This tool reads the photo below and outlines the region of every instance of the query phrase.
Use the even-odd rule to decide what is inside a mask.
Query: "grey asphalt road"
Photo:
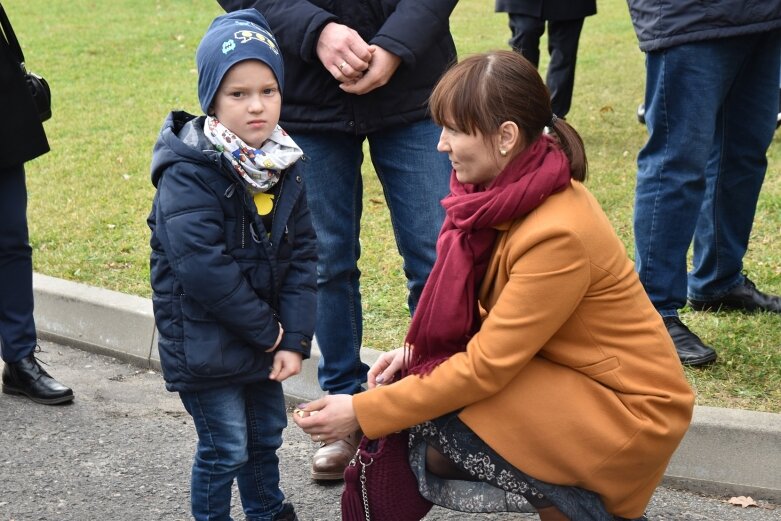
[[[165,391],[161,375],[110,358],[43,341],[40,357],[53,375],[74,388],[76,399],[71,405],[47,406],[36,404],[24,398],[0,394],[0,521],[177,521],[189,519],[189,475],[195,436],[191,421],[175,395]],[[280,452],[283,487],[290,501],[294,503],[301,521],[338,521],[341,484],[315,485],[309,477],[310,456],[316,445],[291,423],[285,433],[285,443]],[[729,505],[726,498],[710,497],[659,487],[649,507],[649,518],[653,520],[714,521],[781,520],[781,506],[761,502],[759,507],[743,508]],[[470,515],[436,508],[426,517],[426,521],[485,520],[535,520],[538,516],[529,514]],[[244,519],[234,494],[233,516],[237,521]]]

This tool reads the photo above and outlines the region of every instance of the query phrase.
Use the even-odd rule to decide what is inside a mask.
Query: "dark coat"
[[[302,180],[295,165],[283,172],[270,237],[243,182],[223,156],[203,136],[203,118],[176,111],[167,118],[154,149],[152,164],[152,181],[157,189],[148,223],[152,232],[150,265],[155,319],[159,334],[158,348],[167,388],[172,391],[193,390],[262,380],[268,376],[273,354],[264,352],[276,342],[281,322],[284,334],[279,348],[309,356],[316,314],[316,238],[306,201]]]
[[[427,102],[434,85],[449,65],[456,61],[455,45],[449,31],[449,17],[458,0],[218,0],[226,11],[255,7],[266,17],[282,50],[285,66],[285,84],[280,124],[289,132],[323,132],[338,131],[361,135],[400,124],[407,124],[423,120],[427,115]],[[339,88],[339,84],[320,62],[316,53],[316,44],[322,29],[328,22],[337,22],[355,29],[366,42],[377,45],[401,58],[402,63],[386,85],[361,96],[346,93]]]
[[[0,125],[0,169],[16,166],[33,159],[49,151],[49,147],[47,139],[30,91],[25,81],[23,73],[17,60],[4,37],[0,37],[0,113],[3,119]]]
[[[495,11],[519,14],[539,18],[544,20],[559,21],[581,19],[596,14],[597,10],[596,5],[596,0],[496,0],[495,5]]]
[[[722,0],[718,1],[682,0],[672,2],[668,0],[627,0],[631,17],[639,43],[640,49],[646,52],[662,50],[674,46],[692,42],[731,37],[768,31],[781,27],[781,0]]]

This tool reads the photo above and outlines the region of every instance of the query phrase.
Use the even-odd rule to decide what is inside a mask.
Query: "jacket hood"
[[[203,132],[205,116],[197,116],[181,111],[170,112],[165,121],[153,149],[151,168],[151,176],[152,184],[156,187],[165,170],[173,163],[189,162],[195,164],[204,164],[213,166],[220,161],[220,154],[207,139]]]

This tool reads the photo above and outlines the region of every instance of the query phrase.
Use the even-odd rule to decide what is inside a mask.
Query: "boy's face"
[[[269,66],[257,60],[246,60],[233,65],[224,76],[212,104],[214,116],[225,126],[251,147],[259,148],[272,133],[279,121],[281,106],[281,95],[276,78]]]

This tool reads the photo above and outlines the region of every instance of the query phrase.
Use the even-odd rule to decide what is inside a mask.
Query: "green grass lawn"
[[[172,108],[198,112],[194,53],[200,38],[213,17],[221,12],[216,2],[185,0],[117,0],[108,5],[91,0],[54,1],[6,1],[6,8],[24,48],[29,68],[45,75],[53,90],[53,118],[45,124],[53,152],[28,164],[29,210],[35,269],[41,273],[147,297],[151,295],[148,280],[148,231],[145,221],[153,194],[148,172],[152,146],[165,115]],[[643,55],[638,49],[624,0],[603,0],[598,15],[587,19],[583,32],[573,108],[567,120],[581,132],[589,154],[590,177],[587,183],[603,206],[631,255],[633,241],[631,219],[637,152],[645,141],[645,129],[636,122],[634,112],[644,93]],[[683,312],[686,323],[717,348],[720,360],[711,368],[686,371],[698,394],[698,404],[781,412],[781,316]],[[361,262],[365,317],[365,345],[380,349],[394,348],[402,341],[408,322],[404,281],[382,193],[370,166],[365,166],[366,188]],[[776,239],[781,223],[781,193],[779,144],[772,144],[769,154],[770,165],[745,266],[753,280],[765,291],[781,293],[781,250]],[[461,55],[506,47],[509,34],[505,15],[492,13],[493,1],[461,0],[452,18],[452,29]],[[544,74],[547,59],[540,65]]]

